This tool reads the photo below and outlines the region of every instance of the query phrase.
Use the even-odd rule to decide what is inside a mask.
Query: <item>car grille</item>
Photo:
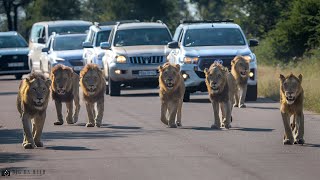
[[[234,58],[236,56],[213,56],[211,57],[200,57],[199,60],[198,65],[201,70],[204,70],[205,68],[209,68],[215,61],[222,62],[223,66],[228,68],[230,71],[231,67],[231,62]]]
[[[162,56],[139,56],[135,57],[131,57],[129,58],[130,62],[130,63],[135,64],[158,64],[163,63],[164,57]]]
[[[28,56],[26,55],[2,55],[0,58],[0,70],[4,71],[17,70],[27,70],[29,69],[28,64]],[[23,62],[24,64],[24,66],[18,67],[10,67],[9,68],[8,63],[17,63],[19,62]]]
[[[82,60],[69,60],[70,64],[73,66],[83,66],[84,64]]]

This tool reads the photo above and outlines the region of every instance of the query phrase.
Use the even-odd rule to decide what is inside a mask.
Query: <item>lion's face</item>
[[[302,75],[300,74],[297,78],[295,75],[291,74],[289,76],[285,77],[281,74],[280,75],[281,90],[284,95],[286,99],[287,104],[289,104],[289,105],[294,103],[296,99],[300,94],[302,90],[301,84],[302,80]]]
[[[99,72],[94,70],[95,69],[89,69],[84,75],[83,73],[82,79],[82,83],[88,92],[89,95],[94,95],[98,89],[100,81],[100,76]]]
[[[232,61],[231,63],[233,67],[234,67],[236,71],[240,76],[240,77],[244,78],[249,77],[249,64],[250,60],[242,56],[236,56]]]
[[[56,71],[52,72],[51,78],[53,82],[52,85],[52,89],[60,95],[63,95],[67,92],[72,88],[72,78],[73,72],[71,68],[65,67],[66,68],[57,69]]]
[[[219,66],[213,66],[208,70],[209,69],[205,69],[205,71],[206,79],[205,79],[207,86],[211,89],[213,93],[218,93],[224,90],[224,89],[226,82],[226,74],[225,76],[226,71],[224,70]]]
[[[165,66],[160,66],[159,69],[160,74],[159,76],[166,87],[168,89],[173,89],[175,85],[179,83],[180,81],[180,66],[178,64],[174,65],[172,65],[167,63],[163,65]]]
[[[50,91],[51,80],[50,79],[46,79],[46,80],[39,78],[35,78],[37,79],[26,79],[27,82],[29,87],[27,91],[27,95],[29,99],[29,101],[31,101],[36,109],[43,109],[43,108],[49,97]]]

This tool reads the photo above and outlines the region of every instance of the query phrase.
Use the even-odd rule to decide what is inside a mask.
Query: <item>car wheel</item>
[[[183,98],[183,102],[190,102],[190,92],[189,91],[185,91],[184,97]]]
[[[121,88],[120,89],[120,84],[119,82],[113,81],[109,78],[108,83],[109,88],[109,92],[110,96],[120,96]]]
[[[248,85],[247,90],[246,97],[246,101],[256,101],[257,99],[257,85]]]
[[[23,74],[16,74],[15,77],[18,81],[19,80],[22,78]]]
[[[106,95],[109,95],[109,85],[106,85],[106,90],[105,91]]]

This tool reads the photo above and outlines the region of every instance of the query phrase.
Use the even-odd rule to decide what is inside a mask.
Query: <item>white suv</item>
[[[230,70],[232,59],[237,55],[247,56],[251,59],[250,64],[250,77],[248,80],[248,87],[246,100],[256,101],[257,97],[257,63],[255,54],[250,49],[250,47],[257,46],[259,41],[252,39],[250,39],[248,43],[240,26],[236,24],[231,20],[227,20],[225,21],[185,21],[177,27],[173,38],[173,42],[168,43],[168,47],[172,49],[167,58],[172,63],[179,64],[181,68],[181,72],[185,80],[186,90],[184,98],[184,102],[188,102],[190,99],[190,94],[199,91],[206,92],[207,90],[205,83],[205,78],[204,69],[209,68],[212,63],[217,62],[221,63]]]

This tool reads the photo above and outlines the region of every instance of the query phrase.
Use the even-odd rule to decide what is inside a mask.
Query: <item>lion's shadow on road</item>
[[[31,155],[29,154],[20,153],[6,152],[0,152],[0,163],[14,163],[24,161],[31,159]]]

